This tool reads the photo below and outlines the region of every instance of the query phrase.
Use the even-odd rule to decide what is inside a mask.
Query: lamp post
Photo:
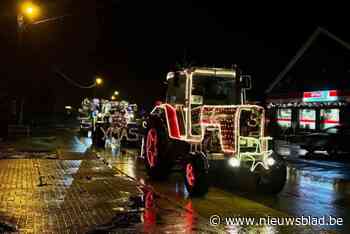
[[[96,76],[95,81],[93,88],[93,98],[97,97],[96,96],[96,87],[104,85],[103,84],[103,79],[101,77],[97,77]]]
[[[20,5],[19,10],[17,16],[17,20],[18,40],[18,46],[20,51],[22,48],[23,38],[23,34],[25,31],[28,25],[33,24],[37,24],[35,23],[39,22],[34,20],[40,15],[40,7],[30,2],[25,2]]]
[[[18,44],[18,48],[19,62],[22,67],[25,62],[24,54],[23,39],[24,33],[28,26],[33,25],[54,21],[68,16],[70,15],[65,15],[37,20],[40,14],[40,7],[37,5],[31,2],[23,2],[19,7],[17,17]],[[24,101],[24,97],[22,96],[20,104],[19,116],[18,121],[19,124],[23,124]],[[19,69],[20,71],[18,75],[21,76],[24,69]]]
[[[18,54],[20,55],[20,59],[19,60],[21,65],[25,62],[23,48],[23,36],[26,26],[25,21],[28,20],[32,21],[33,20],[38,16],[39,12],[39,7],[29,2],[26,2],[21,5],[17,16],[18,36]],[[23,117],[24,101],[24,97],[22,97],[20,102],[19,113],[18,122],[19,124],[23,124]],[[20,69],[19,77],[20,76],[21,76],[24,69]]]
[[[99,86],[103,84],[103,79],[99,77],[98,76],[95,80],[96,87],[97,86]]]

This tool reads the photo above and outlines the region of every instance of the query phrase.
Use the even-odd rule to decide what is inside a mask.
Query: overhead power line
[[[94,84],[88,85],[84,85],[80,84],[74,80],[69,77],[65,74],[59,69],[57,67],[53,67],[54,72],[56,72],[59,76],[73,85],[79,88],[84,89],[90,89],[95,87],[96,86],[96,82],[92,83]]]

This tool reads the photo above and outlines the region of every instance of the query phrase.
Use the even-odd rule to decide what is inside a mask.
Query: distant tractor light
[[[276,160],[274,158],[270,157],[269,156],[266,160],[266,164],[269,166],[273,166],[276,162]]]
[[[118,93],[120,92],[116,91],[115,90],[114,95],[118,96],[120,94]]]
[[[65,106],[66,111],[67,110],[71,110],[72,108],[72,106]]]
[[[229,165],[236,168],[240,166],[240,160],[235,157],[233,157],[228,160]]]
[[[111,98],[111,100],[116,100],[116,96],[112,95]]]

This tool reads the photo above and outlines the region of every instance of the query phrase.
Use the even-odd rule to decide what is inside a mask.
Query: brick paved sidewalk
[[[0,221],[4,221],[18,226],[18,230],[22,233],[83,233],[94,228],[97,224],[102,224],[111,219],[115,215],[115,211],[120,207],[124,206],[130,195],[140,193],[136,188],[135,184],[121,176],[117,176],[99,160],[52,160],[30,159],[11,159],[9,160],[0,160]]]
[[[141,190],[137,183],[123,174],[109,167],[84,145],[84,141],[68,132],[57,136],[56,148],[54,156],[44,152],[27,152],[18,150],[18,142],[1,142],[0,147],[0,232],[9,225],[16,227],[19,233],[134,233],[176,233],[180,232],[194,233],[198,230],[203,230],[207,233],[218,233],[207,224],[207,220],[199,220],[197,216],[187,210],[149,193]],[[123,162],[117,162],[124,167],[133,166]],[[152,207],[145,208],[146,203]]]
[[[195,233],[197,229],[205,233],[216,233],[218,232],[209,226],[206,220],[202,220],[193,213],[188,211],[188,207],[184,208],[179,207],[150,193],[142,191],[136,182],[113,170],[104,164],[102,160],[68,160],[46,159],[1,159],[0,164],[0,229],[3,222],[17,226],[18,233],[160,233]]]

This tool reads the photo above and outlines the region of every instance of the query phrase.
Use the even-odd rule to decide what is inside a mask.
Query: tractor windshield
[[[192,105],[230,105],[237,104],[237,96],[235,86],[235,80],[231,77],[203,76],[205,75],[194,75],[192,79],[192,94],[191,101]]]

